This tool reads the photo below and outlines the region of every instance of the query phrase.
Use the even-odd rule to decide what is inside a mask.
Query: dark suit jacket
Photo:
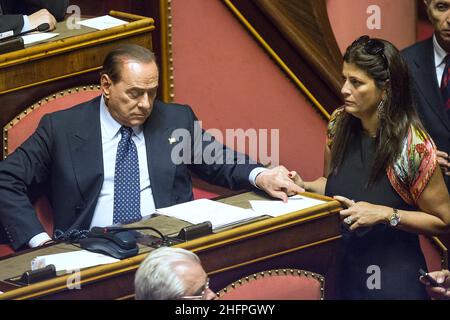
[[[439,86],[436,75],[434,56],[433,40],[430,38],[405,49],[402,53],[410,69],[411,74],[414,80],[414,85],[418,112],[424,125],[439,149],[450,154],[450,122],[448,117],[444,110],[444,103],[440,93]],[[446,177],[447,186],[450,191],[450,178]]]
[[[0,33],[12,30],[18,35],[23,27],[23,15],[29,15],[41,9],[46,9],[59,21],[63,20],[68,6],[69,6],[69,0],[0,0],[0,4],[2,8],[3,14],[0,18]]]
[[[14,249],[26,244],[34,235],[44,231],[31,204],[27,193],[32,187],[48,184],[50,192],[49,197],[54,213],[54,228],[64,231],[72,229],[83,230],[89,228],[103,182],[103,163],[99,109],[100,97],[69,109],[45,115],[35,133],[4,161],[0,162],[0,220]],[[190,170],[209,182],[235,189],[250,187],[248,180],[250,172],[259,165],[253,164],[174,164],[171,159],[172,148],[183,142],[189,151],[194,149],[193,140],[179,138],[177,143],[168,143],[175,129],[183,129],[194,137],[194,122],[196,118],[190,107],[164,103],[157,101],[149,118],[144,125],[144,130],[151,186],[156,208],[164,207],[192,200],[193,198]],[[248,161],[247,156],[231,151],[232,158]],[[213,146],[219,150],[225,151],[226,147],[213,140]]]

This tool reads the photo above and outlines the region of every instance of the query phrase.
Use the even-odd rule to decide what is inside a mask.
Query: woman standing
[[[305,182],[293,171],[293,177],[297,184],[312,192],[333,196],[347,208],[340,213],[345,227],[343,234],[344,250],[339,284],[340,298],[347,299],[427,299],[427,293],[417,278],[419,268],[426,269],[417,234],[438,234],[450,231],[450,199],[437,163],[435,146],[417,117],[411,92],[409,72],[397,49],[389,42],[363,36],[354,42],[346,51],[344,57],[343,74],[344,84],[341,91],[346,104],[334,112],[328,126],[324,176],[314,181]]]

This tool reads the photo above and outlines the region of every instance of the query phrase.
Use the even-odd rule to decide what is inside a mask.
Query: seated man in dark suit
[[[450,190],[450,94],[450,59],[446,59],[450,52],[450,0],[424,0],[429,18],[433,25],[434,29],[434,35],[430,38],[405,49],[402,54],[408,64],[415,83],[416,93],[416,101],[419,114],[424,125],[434,141],[438,150],[438,161],[445,175],[445,179],[448,190]]]
[[[55,233],[68,233],[78,230],[86,230],[93,226],[103,226],[133,222],[153,213],[155,209],[193,200],[192,183],[189,171],[193,172],[206,181],[233,189],[251,188],[252,184],[272,196],[286,200],[288,195],[304,191],[290,180],[288,171],[284,166],[266,170],[245,155],[228,149],[201,130],[196,117],[189,106],[166,104],[156,100],[159,74],[154,54],[145,48],[134,45],[124,45],[110,52],[104,62],[101,77],[102,96],[69,109],[44,116],[35,133],[4,161],[0,162],[0,220],[13,247],[17,249],[27,244],[32,247],[40,245],[50,241],[36,215],[28,196],[32,189],[46,184],[49,188],[49,197],[53,209]]]
[[[34,29],[41,24],[48,23],[50,27],[50,31],[54,29],[57,21],[63,20],[68,6],[69,6],[69,0],[0,0],[0,38],[6,37],[11,35],[15,35],[28,30]]]

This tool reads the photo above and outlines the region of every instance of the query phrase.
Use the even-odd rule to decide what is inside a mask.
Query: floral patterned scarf
[[[436,148],[431,138],[423,131],[411,125],[407,135],[402,144],[402,150],[394,165],[388,166],[387,170],[387,175],[390,182],[393,187],[403,200],[410,205],[416,205],[419,198],[426,187],[434,172],[437,166]],[[331,148],[336,129],[337,118],[344,112],[344,108],[340,108],[334,111],[328,124],[327,137],[327,145]]]

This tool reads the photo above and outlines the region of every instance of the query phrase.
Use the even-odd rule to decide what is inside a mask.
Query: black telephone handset
[[[107,228],[93,227],[88,233],[86,238],[80,240],[80,247],[89,251],[101,253],[109,255],[118,259],[122,259],[134,256],[138,253],[139,250],[137,245],[136,238],[133,231],[119,228]]]
[[[424,278],[429,282],[432,287],[441,287],[444,285],[440,284],[426,272],[422,269],[419,269],[419,275]]]

